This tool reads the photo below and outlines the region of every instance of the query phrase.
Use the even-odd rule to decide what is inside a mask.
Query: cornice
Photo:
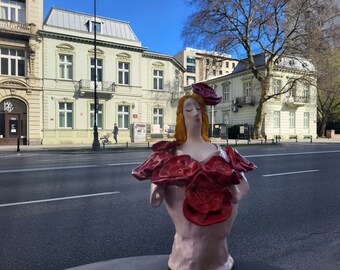
[[[39,30],[39,35],[43,37],[47,37],[60,40],[67,41],[80,42],[78,43],[91,44],[91,46],[94,42],[94,38],[85,38],[83,37],[64,34],[58,33],[42,30]],[[99,40],[97,38],[97,46],[109,47],[114,48],[127,50],[132,51],[140,52],[142,53],[146,51],[146,49],[147,48],[130,45],[118,43]]]

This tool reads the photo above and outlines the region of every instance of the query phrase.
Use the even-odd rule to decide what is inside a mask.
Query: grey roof
[[[288,68],[293,69],[309,72],[311,72],[315,71],[315,68],[311,61],[307,59],[301,57],[293,56],[285,56],[280,58],[280,59],[275,61],[275,65],[278,67]],[[233,74],[244,71],[249,70],[250,66],[247,62],[247,59],[242,59],[235,68],[232,73]],[[254,55],[254,60],[256,67],[260,67],[265,65],[267,60],[266,54],[265,53],[261,53],[261,54]]]
[[[89,14],[71,11],[56,8],[52,7],[44,23],[45,25],[58,27],[73,30],[81,31],[85,32],[89,32],[88,27],[88,20],[94,20],[93,14]],[[106,18],[100,16],[96,16],[96,22],[102,22],[103,31],[102,35],[128,40],[139,41],[137,37],[131,28],[129,22]]]

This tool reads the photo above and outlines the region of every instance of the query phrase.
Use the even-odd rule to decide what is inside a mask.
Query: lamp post
[[[94,131],[93,133],[94,135],[92,147],[92,150],[100,150],[100,144],[98,138],[97,118],[97,61],[96,42],[97,44],[96,35],[97,31],[96,14],[96,0],[94,0],[94,23],[93,27],[94,35],[94,80],[94,125],[93,129]]]

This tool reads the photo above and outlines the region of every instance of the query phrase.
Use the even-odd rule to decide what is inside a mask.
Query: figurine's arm
[[[156,185],[152,183],[151,182],[150,193],[150,203],[152,206],[153,207],[159,207],[162,202],[162,201],[164,197],[164,189],[162,186]]]
[[[232,203],[235,204],[239,202],[248,192],[249,188],[249,184],[243,172],[241,172],[242,178],[240,181],[240,184],[236,185],[232,185],[230,188],[230,190],[232,194]]]

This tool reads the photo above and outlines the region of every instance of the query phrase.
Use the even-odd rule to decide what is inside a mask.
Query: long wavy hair
[[[176,143],[179,145],[183,144],[187,139],[186,128],[183,113],[183,105],[185,101],[189,98],[191,98],[197,101],[198,101],[199,105],[201,109],[202,118],[201,135],[204,141],[209,141],[208,133],[209,121],[206,109],[206,105],[204,100],[201,96],[194,93],[183,96],[178,100],[177,114],[175,132],[174,136],[176,140]]]

